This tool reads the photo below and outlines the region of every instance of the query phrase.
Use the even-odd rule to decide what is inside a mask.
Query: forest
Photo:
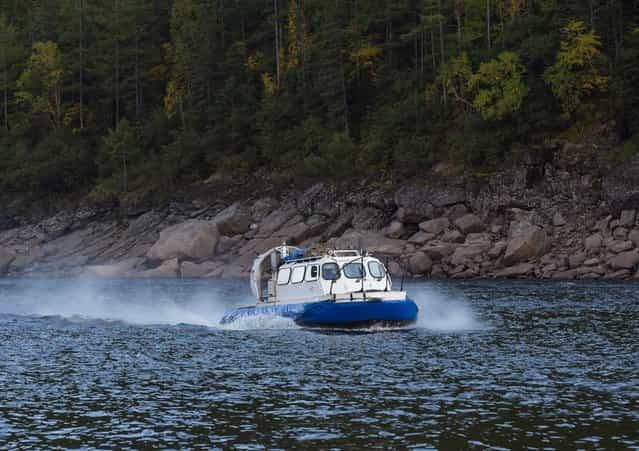
[[[458,171],[490,172],[511,159],[515,147],[540,145],[556,136],[579,136],[595,126],[608,127],[621,147],[630,154],[639,150],[639,0],[20,0],[0,0],[0,191],[33,199],[78,196],[96,201],[119,200],[174,191],[203,181],[289,187],[319,180],[345,181],[364,178],[375,184],[393,184],[425,174],[437,164],[447,162]]]

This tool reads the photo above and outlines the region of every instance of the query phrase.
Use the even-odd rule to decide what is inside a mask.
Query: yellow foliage
[[[358,49],[351,52],[350,56],[351,60],[355,62],[359,68],[363,68],[369,71],[374,74],[374,65],[375,61],[383,52],[382,47],[366,44]]]
[[[270,96],[274,96],[277,92],[277,85],[272,75],[268,73],[262,73],[261,77],[264,88],[265,93]]]

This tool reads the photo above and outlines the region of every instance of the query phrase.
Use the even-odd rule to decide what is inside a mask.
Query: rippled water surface
[[[264,318],[225,330],[215,326],[226,308],[250,302],[247,284],[191,281],[141,281],[111,282],[47,280],[0,280],[0,446],[20,448],[237,448],[241,449],[466,448],[576,448],[639,449],[639,285],[499,283],[415,284],[408,287],[420,306],[420,323],[410,330],[353,333],[303,330],[286,321]]]

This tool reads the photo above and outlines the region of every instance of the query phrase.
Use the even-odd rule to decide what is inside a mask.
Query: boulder
[[[218,262],[204,262],[199,264],[192,262],[183,262],[181,265],[181,274],[183,278],[199,278],[211,273],[220,267],[221,264]]]
[[[534,271],[535,265],[528,263],[522,263],[517,265],[504,269],[496,273],[495,276],[501,278],[506,278],[521,277],[529,274]]]
[[[386,237],[397,239],[401,237],[406,234],[406,229],[403,223],[399,221],[393,221],[382,231]]]
[[[414,234],[408,239],[409,243],[410,243],[418,245],[422,245],[430,241],[435,238],[435,234],[428,233],[421,231],[419,231]]]
[[[461,204],[456,204],[448,209],[446,212],[446,216],[452,221],[454,221],[465,215],[469,212],[467,207],[465,205]]]
[[[450,230],[444,233],[444,234],[441,239],[443,241],[451,243],[462,243],[466,240],[465,239],[464,235],[459,231],[455,229],[454,230]]]
[[[176,258],[183,259],[200,261],[208,259],[214,255],[219,238],[219,233],[216,224],[210,221],[196,220],[190,220],[167,228],[161,231],[160,237],[147,253],[147,257],[153,261],[162,261]]]
[[[600,260],[597,258],[590,258],[592,259],[588,259],[582,264],[587,267],[597,266],[600,264]]]
[[[238,202],[236,202],[217,214],[213,220],[213,222],[217,224],[217,228],[222,235],[229,236],[246,233],[249,229],[252,221],[250,211]]]
[[[251,207],[251,215],[256,221],[260,221],[276,209],[280,205],[276,200],[267,197],[267,198],[258,199]]]
[[[423,252],[419,252],[410,257],[408,264],[409,271],[414,274],[427,274],[431,270],[433,263],[429,256]]]
[[[179,277],[180,273],[180,266],[178,258],[173,258],[162,263],[159,267],[152,269],[140,272],[135,274],[134,277],[141,278],[172,278]]]
[[[553,226],[557,227],[561,227],[567,224],[567,222],[563,216],[560,212],[556,212],[553,217],[552,224],[553,222]]]
[[[493,246],[488,252],[487,255],[489,258],[494,259],[499,258],[507,247],[507,243],[504,241],[497,241]]]
[[[568,263],[570,268],[575,268],[580,266],[584,263],[587,258],[587,255],[583,252],[578,252],[568,257]]]
[[[327,228],[322,235],[323,240],[327,240],[334,237],[338,237],[345,233],[351,226],[353,217],[353,213],[349,211],[333,220],[333,222],[329,224]]]
[[[266,238],[270,237],[285,224],[295,216],[296,214],[295,210],[288,208],[280,208],[273,211],[261,220],[257,235],[258,238]]]
[[[631,250],[633,251],[624,252],[617,255],[608,260],[608,266],[615,270],[630,270],[634,268],[639,262],[639,251],[635,250]]]
[[[445,231],[450,225],[448,218],[438,218],[434,219],[420,223],[419,227],[422,231],[436,235],[437,235]]]
[[[634,245],[632,241],[612,241],[608,247],[609,250],[617,254],[628,251],[634,248]]]
[[[622,227],[630,228],[634,227],[636,218],[636,210],[623,210],[621,213],[619,222]]]
[[[130,276],[133,271],[146,259],[142,258],[130,258],[113,264],[99,265],[87,266],[85,270],[89,274],[103,278],[114,278]]]
[[[417,224],[423,221],[434,217],[434,206],[429,200],[430,191],[424,187],[412,185],[404,185],[394,194],[394,203],[398,206],[397,216],[402,222],[410,224]]]
[[[424,220],[433,217],[434,213],[434,207],[430,204],[426,203],[421,208],[399,207],[395,215],[398,220],[404,223],[409,224],[418,224]]]
[[[16,257],[14,253],[0,246],[0,275],[5,274],[9,267]]]
[[[455,226],[463,233],[465,234],[481,232],[485,229],[484,223],[482,221],[479,217],[473,214],[467,214],[454,221]]]
[[[380,230],[386,222],[383,211],[374,207],[365,207],[358,210],[354,213],[352,220],[352,227],[357,230]]]
[[[220,236],[217,246],[216,250],[216,254],[224,254],[228,252],[232,249],[242,241],[242,235],[235,235],[237,236],[230,237],[224,236]]]
[[[623,227],[616,227],[618,228],[614,229],[613,235],[615,239],[620,240],[626,240],[628,236],[628,229],[627,229]]]
[[[422,252],[429,256],[432,260],[438,261],[451,255],[455,252],[455,247],[449,243],[437,242],[432,242],[422,248]]]
[[[504,263],[508,266],[525,261],[531,258],[538,257],[545,253],[549,246],[549,240],[545,232],[537,226],[530,226],[509,240],[504,257]]]
[[[635,229],[634,229],[630,231],[628,235],[628,239],[633,242],[633,244],[637,247],[639,247],[639,230]]]
[[[595,251],[601,248],[603,244],[603,237],[600,233],[596,233],[592,235],[591,235],[584,240],[584,245],[586,250],[589,251]]]
[[[486,254],[488,249],[485,245],[473,244],[475,245],[466,245],[457,247],[454,252],[450,259],[450,263],[455,266],[456,266],[468,263],[470,261],[474,261],[478,257],[480,257]]]

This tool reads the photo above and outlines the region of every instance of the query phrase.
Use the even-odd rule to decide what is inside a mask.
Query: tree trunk
[[[444,65],[445,63],[445,56],[444,37],[443,20],[443,16],[441,6],[441,0],[438,0],[438,10],[439,26],[440,40],[441,64]],[[444,105],[447,105],[447,95],[445,87],[445,81],[442,76],[443,99]]]
[[[119,85],[120,81],[120,40],[119,17],[119,0],[115,0],[114,3],[115,25],[115,59],[114,70],[115,68],[114,80],[115,114],[114,123],[116,128],[119,123],[120,113],[120,89]]]
[[[486,0],[486,10],[487,32],[487,49],[491,49],[492,42],[491,35],[491,5],[490,0]]]
[[[436,48],[434,30],[433,26],[431,24],[430,31],[431,51],[432,60],[433,72],[434,73],[435,72],[437,67],[436,60]]]
[[[4,112],[4,123],[5,129],[8,134],[9,130],[9,122],[8,99],[9,78],[8,73],[8,63],[6,53],[6,49],[3,45],[2,50],[2,58],[4,70],[4,88],[3,92],[4,102],[3,106]]]
[[[280,62],[280,49],[279,26],[279,15],[278,0],[274,0],[274,18],[275,36],[276,70],[276,84],[279,89],[280,83],[280,69],[281,71]]]
[[[461,12],[462,14],[460,2],[458,1],[455,6],[455,13],[457,28],[457,30],[458,50],[461,51],[462,47],[462,31]]]
[[[80,12],[80,36],[79,40],[80,46],[80,52],[79,85],[79,105],[80,109],[79,116],[80,126],[80,130],[84,130],[84,61],[84,35],[83,37],[84,29],[84,0],[79,0]]]

